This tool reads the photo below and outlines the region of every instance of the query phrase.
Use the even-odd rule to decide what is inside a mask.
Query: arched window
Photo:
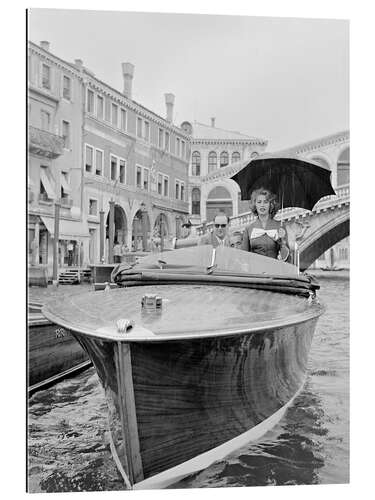
[[[251,153],[250,158],[253,159],[259,156],[259,153],[255,151]]]
[[[201,154],[197,151],[194,151],[192,154],[192,175],[195,176],[200,176]]]
[[[218,212],[223,212],[229,217],[233,215],[233,205],[231,195],[227,188],[220,186],[215,186],[209,193],[206,204],[206,215],[207,221],[212,221]]]
[[[209,173],[217,169],[217,156],[216,152],[212,151],[211,151],[208,156],[208,173]]]
[[[229,159],[228,152],[226,151],[222,151],[220,155],[220,168],[227,166],[229,163]]]
[[[232,155],[232,163],[234,163],[238,161],[240,161],[240,153],[238,152],[233,152]]]
[[[193,188],[192,191],[192,215],[200,215],[200,197],[201,197],[199,188]]]
[[[338,159],[337,166],[337,185],[338,187],[349,183],[350,161],[350,148],[348,147],[341,153]]]

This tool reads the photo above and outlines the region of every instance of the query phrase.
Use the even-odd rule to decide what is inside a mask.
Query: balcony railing
[[[73,206],[73,200],[70,198],[59,198],[58,201],[62,207],[69,207],[69,208]]]
[[[47,194],[48,193],[40,193],[38,197],[38,200],[46,203],[53,203],[53,199],[49,198]]]
[[[64,143],[64,138],[59,136],[32,126],[29,126],[29,151],[34,154],[48,158],[55,159],[63,153]]]

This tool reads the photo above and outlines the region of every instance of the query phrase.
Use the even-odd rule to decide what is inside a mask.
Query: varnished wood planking
[[[289,327],[264,333],[178,342],[131,344],[131,361],[137,422],[144,477],[148,477],[215,447],[244,432],[271,415],[291,399],[301,384],[305,375],[309,350],[316,320],[303,325]],[[114,344],[82,337],[104,386],[110,411],[111,428],[119,455],[126,467],[123,444],[124,440],[121,419],[125,403],[116,376]]]
[[[315,324],[314,320],[304,331],[299,326],[264,334],[198,341],[173,342],[155,345],[132,345],[132,360],[139,435],[145,478],[171,467],[223,443],[244,432],[271,415],[291,399],[301,384],[306,371],[307,356]]]

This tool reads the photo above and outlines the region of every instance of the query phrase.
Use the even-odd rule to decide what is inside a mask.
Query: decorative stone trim
[[[319,150],[324,147],[341,144],[350,141],[350,135],[349,131],[344,131],[338,133],[327,136],[317,139],[289,148],[285,149],[276,152],[274,153],[303,154],[313,152]]]
[[[76,68],[74,64],[63,60],[56,56],[46,51],[37,45],[32,42],[28,43],[30,51],[33,55],[37,55],[42,60],[54,65],[60,69],[61,69],[68,73],[72,76],[81,80],[83,80],[82,74],[81,74],[80,70]]]
[[[174,133],[185,140],[190,143],[191,137],[179,128],[143,106],[135,101],[129,99],[119,91],[113,88],[90,73],[89,74],[85,68],[85,75],[87,78],[87,84],[91,89],[104,95],[110,98],[118,104],[134,112],[141,117],[145,118],[164,128],[166,130]]]
[[[206,139],[192,138],[192,146],[205,145],[240,145],[238,146],[248,145],[267,146],[269,141],[258,139]]]

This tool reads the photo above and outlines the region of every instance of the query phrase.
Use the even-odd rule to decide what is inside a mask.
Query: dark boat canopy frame
[[[299,295],[307,297],[320,287],[312,276],[298,274],[295,266],[270,258],[236,249],[221,247],[215,249],[209,245],[204,246],[187,248],[161,254],[155,254],[143,259],[138,265],[121,265],[115,269],[112,275],[113,281],[120,286],[133,286],[151,284],[195,283],[246,287]]]

